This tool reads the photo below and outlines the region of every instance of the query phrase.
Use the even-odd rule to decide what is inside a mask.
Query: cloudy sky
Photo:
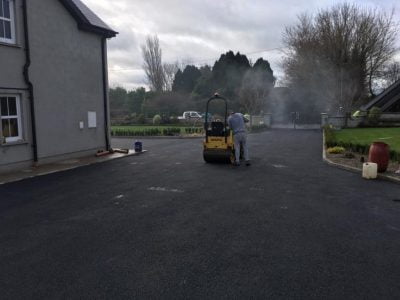
[[[289,26],[295,23],[298,15],[305,12],[314,13],[320,9],[343,1],[331,0],[237,0],[121,0],[82,0],[86,4],[108,24],[120,34],[109,42],[108,47],[110,86],[122,86],[128,89],[133,89],[139,86],[146,86],[146,80],[142,66],[143,62],[140,47],[144,42],[147,35],[158,35],[163,53],[163,62],[179,62],[195,64],[199,66],[206,64],[212,65],[219,58],[220,54],[229,50],[238,51],[245,54],[254,61],[259,57],[266,59],[270,62],[274,71],[278,78],[282,76],[279,64],[283,56],[281,39],[285,26]],[[380,8],[389,13],[395,7],[395,19],[400,23],[400,3],[396,0],[375,0],[365,1],[357,0],[353,2],[363,6]],[[400,53],[396,56],[400,61]]]

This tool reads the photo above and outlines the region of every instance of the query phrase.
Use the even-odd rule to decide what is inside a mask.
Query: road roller
[[[235,159],[234,151],[234,147],[233,132],[228,127],[227,119],[228,117],[228,104],[226,99],[216,94],[207,101],[204,127],[205,129],[205,138],[203,144],[203,155],[205,162],[210,163],[234,163]],[[219,120],[215,121],[209,119],[209,109],[210,103],[216,100],[224,101],[225,112],[223,121]]]

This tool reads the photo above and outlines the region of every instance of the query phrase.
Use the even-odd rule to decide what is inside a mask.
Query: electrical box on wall
[[[90,111],[88,113],[88,128],[96,128],[97,126],[97,117],[96,112]]]

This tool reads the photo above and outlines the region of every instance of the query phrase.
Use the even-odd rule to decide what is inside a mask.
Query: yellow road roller
[[[228,104],[226,99],[222,97],[216,94],[208,100],[206,105],[205,124],[204,122],[205,134],[205,139],[203,143],[203,157],[206,163],[234,163],[235,159],[234,154],[234,146],[233,135],[232,130],[229,129],[227,121],[228,115]],[[209,119],[209,104],[215,100],[220,100],[224,101],[225,109],[225,115],[223,121],[219,120],[215,121]]]

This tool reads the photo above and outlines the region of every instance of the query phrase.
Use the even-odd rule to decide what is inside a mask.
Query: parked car
[[[202,117],[202,116],[199,112],[193,111],[185,111],[182,116],[179,116],[178,119],[183,120],[197,119],[201,119]]]

